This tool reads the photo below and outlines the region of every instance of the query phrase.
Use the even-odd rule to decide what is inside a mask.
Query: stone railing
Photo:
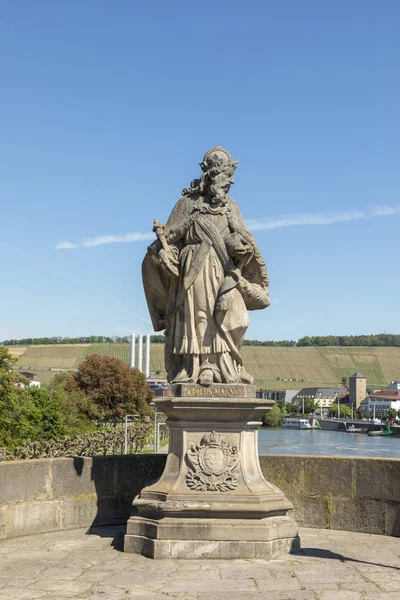
[[[46,532],[127,522],[131,513],[132,501],[144,486],[161,475],[165,464],[166,455],[111,456],[58,458],[7,462],[0,463],[0,539]],[[260,456],[261,467],[266,479],[278,486],[294,504],[294,516],[301,526],[351,530],[361,532],[400,536],[400,459],[341,458],[336,457],[286,456]]]

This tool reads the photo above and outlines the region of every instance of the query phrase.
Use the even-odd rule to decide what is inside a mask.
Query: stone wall
[[[384,459],[286,455],[287,456],[260,456],[260,462],[264,477],[279,487],[292,502],[294,506],[294,515],[300,526],[337,529],[387,535],[400,536],[400,459]]]
[[[87,458],[62,458],[0,463],[0,539],[45,532],[126,522],[130,514],[132,500],[144,486],[161,475],[166,459],[165,455],[130,455]],[[265,477],[280,488],[294,504],[294,515],[301,526],[350,530],[389,535],[400,536],[400,459],[380,459],[297,456],[287,456],[260,456],[260,462]]]

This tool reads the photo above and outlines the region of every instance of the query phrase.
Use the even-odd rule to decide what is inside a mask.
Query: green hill
[[[247,370],[255,377],[257,386],[267,389],[298,389],[302,387],[323,386],[334,386],[339,385],[343,376],[347,377],[357,370],[363,371],[367,378],[367,385],[373,387],[383,387],[393,380],[400,380],[400,348],[396,347],[275,347],[243,346],[242,352]],[[100,343],[98,344],[79,344],[16,346],[9,347],[10,352],[18,358],[17,369],[34,373],[37,379],[45,384],[50,381],[57,371],[75,369],[88,354],[96,353],[116,357],[129,363],[129,344],[120,343]],[[151,344],[151,374],[165,375],[164,366],[164,344]]]

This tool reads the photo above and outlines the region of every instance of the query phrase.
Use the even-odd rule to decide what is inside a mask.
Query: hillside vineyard
[[[400,379],[400,347],[275,347],[243,346],[241,351],[249,373],[254,376],[257,388],[274,389],[298,389],[302,387],[311,387],[316,384],[320,386],[334,386],[341,382],[342,377],[348,377],[355,371],[360,370],[366,375],[368,386],[384,386],[389,381]],[[17,369],[23,371],[29,371],[35,374],[37,379],[44,383],[49,383],[58,370],[75,369],[86,356],[94,353],[116,357],[129,364],[129,344],[101,343],[97,344],[46,345],[38,346],[13,346],[9,348],[12,355],[18,357]],[[165,376],[164,363],[164,347],[160,344],[151,344],[151,374]]]

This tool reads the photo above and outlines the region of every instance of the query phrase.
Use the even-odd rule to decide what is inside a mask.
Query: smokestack
[[[143,363],[142,365],[143,359],[143,337],[140,333],[138,336],[138,368],[141,372],[143,369]]]
[[[146,346],[145,349],[145,374],[147,378],[150,376],[150,335],[147,334],[145,337]]]
[[[135,346],[136,338],[135,334],[131,334],[130,349],[130,367],[133,368],[135,367]]]

